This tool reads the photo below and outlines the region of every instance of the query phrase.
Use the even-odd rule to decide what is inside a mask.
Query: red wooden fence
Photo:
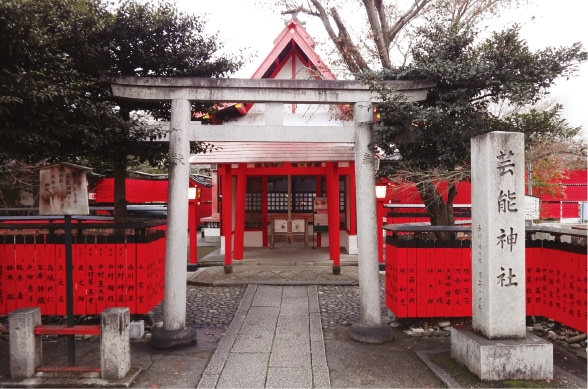
[[[161,229],[150,229],[143,235],[129,235],[121,239],[99,235],[75,235],[72,247],[74,294],[74,315],[95,315],[110,307],[129,307],[132,314],[143,314],[148,312],[163,299],[163,293],[165,262],[165,231]],[[16,309],[26,307],[40,307],[42,315],[66,315],[65,299],[66,293],[65,248],[63,235],[20,235],[16,233],[0,235],[0,315],[5,315]]]
[[[426,240],[406,240],[388,236],[386,242],[386,306],[399,317],[458,317],[471,316],[472,311],[471,266],[471,242],[467,240],[444,241]],[[587,331],[587,262],[586,247],[582,246],[550,241],[526,240],[526,303],[527,315],[545,316],[583,332]]]

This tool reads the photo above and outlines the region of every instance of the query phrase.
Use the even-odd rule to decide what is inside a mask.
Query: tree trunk
[[[127,219],[126,194],[126,181],[127,160],[126,156],[118,157],[114,164],[114,169],[113,173],[114,181],[114,217],[116,223],[126,223]]]
[[[457,193],[454,181],[449,183],[448,192],[448,201],[446,203],[433,182],[426,182],[422,183],[417,183],[417,188],[425,205],[432,226],[450,226],[455,225],[453,210],[453,201]],[[437,239],[444,240],[455,239],[455,233],[449,232],[435,232]]]
[[[113,173],[114,183],[114,213],[115,223],[120,223],[122,224],[127,222],[126,186],[126,178],[128,163],[127,156],[124,152],[115,154]],[[121,104],[119,114],[125,121],[130,121],[130,109],[125,104]],[[124,236],[124,228],[116,231],[117,236],[122,233]]]

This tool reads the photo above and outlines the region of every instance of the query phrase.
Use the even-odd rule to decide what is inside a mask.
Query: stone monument
[[[451,355],[482,380],[536,380],[551,379],[553,375],[553,351],[552,344],[526,331],[525,294],[525,252],[524,133],[492,132],[471,139],[472,181],[472,328],[452,328]]]

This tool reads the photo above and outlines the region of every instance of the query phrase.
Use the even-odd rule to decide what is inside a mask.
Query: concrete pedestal
[[[119,380],[126,376],[131,367],[130,334],[130,312],[129,308],[108,308],[101,313],[101,325],[102,329],[101,340],[101,366],[102,378],[109,380]]]
[[[12,378],[17,379],[29,378],[33,376],[37,367],[39,366],[42,360],[42,348],[41,335],[35,335],[34,330],[36,326],[41,325],[41,313],[39,308],[20,308],[9,313],[9,321],[10,335],[9,339],[10,347],[10,374]]]
[[[490,340],[483,336],[474,332],[469,328],[451,328],[451,356],[458,361],[463,364],[483,381],[504,380],[544,380],[553,378],[553,344],[529,333],[522,339]]]

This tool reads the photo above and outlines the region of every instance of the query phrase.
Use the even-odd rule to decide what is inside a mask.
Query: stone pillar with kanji
[[[524,134],[509,132],[491,132],[471,139],[472,191],[472,328],[452,329],[452,356],[464,364],[482,380],[529,379],[551,379],[553,374],[552,345],[544,340],[526,332],[525,276],[524,163]]]

